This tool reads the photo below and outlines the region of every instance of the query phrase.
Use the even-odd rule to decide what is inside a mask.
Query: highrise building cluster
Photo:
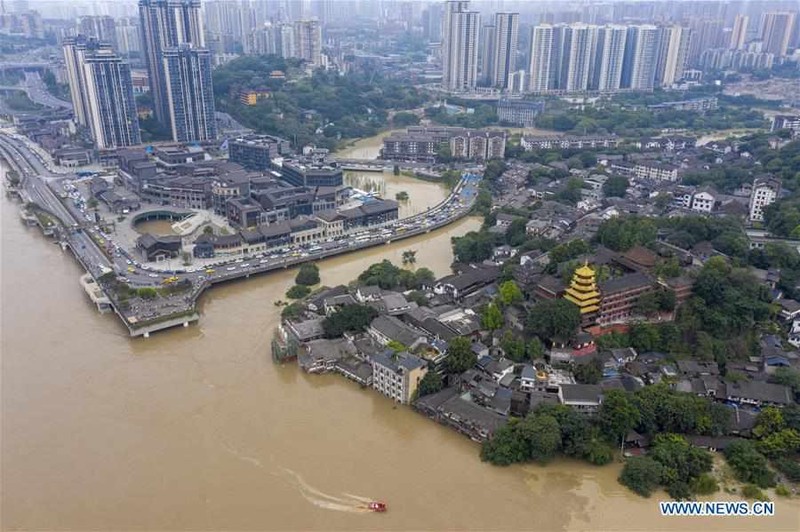
[[[0,33],[14,35],[18,35],[29,38],[36,38],[40,39],[45,37],[44,25],[40,13],[36,11],[18,8],[15,12],[9,13],[4,10],[0,10]]]
[[[214,140],[217,134],[211,73],[212,66],[210,53],[205,47],[205,43],[200,0],[139,0],[140,21],[145,55],[156,119],[171,129],[173,140],[182,142]]]
[[[632,25],[607,25],[603,26],[576,23],[572,24],[544,24],[532,27],[528,90],[537,93],[553,92],[614,91],[622,89],[648,90],[658,86],[668,86],[681,78],[686,67],[691,37],[690,29],[679,26]]]
[[[70,87],[76,122],[88,128],[99,149],[111,149],[139,144],[141,140],[136,107],[133,91],[130,68],[112,49],[109,44],[93,39],[81,36],[64,41],[63,46],[67,75]]]
[[[109,149],[140,144],[141,138],[130,67],[119,55],[142,51],[146,63],[156,119],[170,131],[175,142],[199,142],[215,140],[217,133],[212,77],[211,53],[205,46],[200,0],[139,0],[139,25],[125,19],[115,26],[113,18],[102,16],[83,17],[79,22],[79,36],[65,40],[63,49],[76,122],[88,128],[98,148]]]
[[[323,66],[322,51],[322,34],[320,21],[313,19],[309,20],[299,20],[292,23],[287,22],[267,23],[249,33],[245,42],[245,49],[247,53],[262,54],[273,54],[286,58],[295,58],[304,60],[313,67]]]
[[[532,27],[524,52],[518,53],[520,13],[497,12],[488,21],[466,0],[447,0],[429,6],[422,11],[422,36],[434,42],[440,37],[443,89],[459,92],[485,88],[500,89],[508,92],[565,93],[591,91],[644,90],[671,86],[683,80],[687,68],[771,68],[774,63],[782,62],[800,42],[800,24],[797,11],[783,10],[740,9],[734,14],[724,9],[662,10],[655,2],[615,3],[612,13],[588,7],[580,11],[545,12],[539,16],[539,24]],[[524,65],[515,64],[525,54],[528,62]],[[500,2],[492,6],[502,9],[505,5]]]

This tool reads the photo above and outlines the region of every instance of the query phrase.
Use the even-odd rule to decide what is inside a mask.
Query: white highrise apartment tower
[[[442,28],[442,53],[443,71],[442,84],[445,89],[457,91],[475,89],[477,78],[478,50],[478,32],[480,20],[479,13],[467,10],[470,2],[466,0],[453,0],[446,2]]]
[[[494,25],[483,25],[480,32],[479,66],[480,82],[482,86],[491,86],[493,82],[494,65],[495,57],[495,48],[496,34]]]
[[[595,67],[594,68],[594,80],[591,87],[600,91],[617,91],[621,85],[622,73],[627,35],[627,27],[619,25],[609,25],[598,29]]]
[[[319,20],[303,20],[294,22],[294,55],[297,57],[306,61],[315,67],[322,66],[322,60],[321,51],[322,47],[321,26]]]
[[[554,26],[547,24],[532,27],[531,38],[531,44],[530,63],[528,77],[528,89],[532,92],[545,92],[552,88],[553,82],[553,74],[552,67],[554,51]]]
[[[140,144],[141,141],[136,102],[134,97],[130,66],[126,63],[114,52],[108,49],[102,49],[85,57],[83,66],[85,82],[86,100],[88,104],[88,124],[96,145],[100,149],[112,149]]]
[[[495,16],[495,37],[492,83],[494,87],[505,89],[509,87],[509,80],[511,73],[515,71],[516,67],[515,61],[517,52],[519,27],[519,13],[497,13]]]
[[[744,48],[749,21],[749,16],[740,14],[737,13],[730,38],[729,48],[735,50],[740,50]]]
[[[561,88],[571,92],[578,92],[588,90],[593,68],[593,61],[597,39],[597,26],[591,26],[583,24],[575,24],[569,26],[565,29],[564,56],[567,60],[566,67],[561,73],[562,79]]]
[[[628,54],[626,54],[626,67],[629,71],[629,76],[627,77],[628,87],[635,90],[648,90],[654,87],[656,67],[658,56],[660,29],[653,25],[641,25],[629,27],[627,41]]]
[[[654,82],[656,86],[668,87],[682,78],[687,64],[691,42],[691,29],[679,26],[661,27],[661,37],[659,47],[659,51]]]
[[[763,51],[772,53],[778,56],[786,56],[797,14],[796,12],[767,12],[762,16],[761,35],[761,39],[763,42]]]

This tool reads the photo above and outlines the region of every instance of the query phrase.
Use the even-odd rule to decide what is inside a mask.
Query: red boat
[[[382,502],[375,501],[368,503],[367,508],[375,512],[385,512],[387,509],[386,504]]]

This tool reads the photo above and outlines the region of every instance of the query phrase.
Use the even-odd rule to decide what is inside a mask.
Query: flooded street
[[[378,159],[383,142],[383,139],[395,132],[401,132],[405,129],[394,129],[385,131],[374,136],[361,139],[355,142],[343,149],[337,151],[334,155],[339,158],[368,159]]]
[[[172,229],[173,221],[165,220],[148,220],[137,223],[134,227],[137,232],[143,234],[149,233],[156,235],[173,235],[177,233]]]
[[[130,339],[115,315],[99,315],[77,283],[82,271],[70,255],[19,221],[16,203],[0,199],[2,227],[2,487],[2,528],[10,530],[412,530],[447,529],[500,530],[697,530],[798,529],[799,503],[777,500],[775,517],[763,519],[680,519],[659,517],[657,500],[637,498],[616,482],[618,466],[598,468],[575,462],[557,462],[549,466],[493,467],[479,461],[477,444],[339,376],[306,376],[295,365],[277,366],[272,361],[268,346],[280,312],[273,304],[293,282],[295,271],[285,271],[213,288],[202,298],[200,324],[155,334],[148,339]],[[452,258],[450,238],[478,228],[481,220],[469,217],[435,233],[320,262],[323,284],[348,283],[369,265],[386,257],[399,264],[402,250],[417,249],[418,265],[431,268],[438,275],[446,275]],[[390,505],[387,514],[365,513],[339,501],[383,499]],[[401,182],[414,201],[432,201],[426,183]]]
[[[441,202],[447,195],[449,191],[441,184],[408,177],[401,175],[396,176],[389,172],[361,172],[345,171],[345,184],[362,190],[376,192],[384,198],[399,202],[399,216],[403,218],[423,212]],[[397,201],[396,196],[400,192],[408,193],[408,199],[403,201]]]

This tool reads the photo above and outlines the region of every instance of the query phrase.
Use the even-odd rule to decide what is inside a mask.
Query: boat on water
[[[368,509],[375,512],[386,512],[387,508],[385,503],[377,501],[372,501],[374,502],[370,502],[367,506]]]

